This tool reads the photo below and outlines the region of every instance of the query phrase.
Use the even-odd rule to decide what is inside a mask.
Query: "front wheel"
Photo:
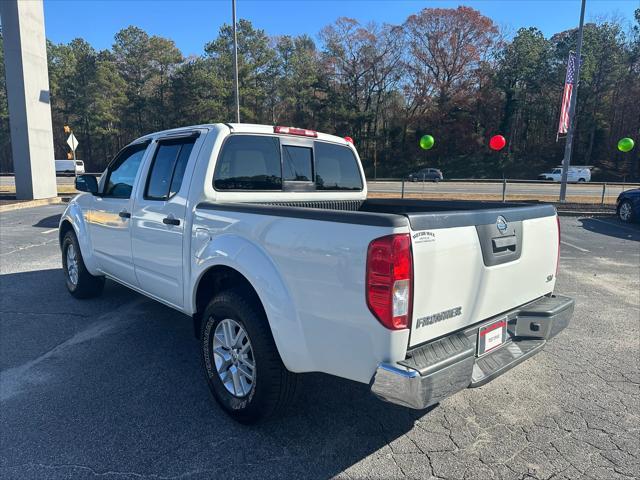
[[[282,411],[294,399],[297,383],[297,376],[286,369],[278,353],[266,316],[254,295],[238,290],[228,290],[217,294],[204,311],[201,335],[201,345],[203,364],[209,387],[216,401],[232,418],[241,423],[251,424]]]
[[[62,262],[66,280],[66,285],[69,291],[74,297],[83,299],[97,296],[101,294],[103,289],[105,280],[103,276],[94,276],[89,273],[85,266],[77,238],[73,231],[68,231],[63,238],[62,247]]]
[[[581,178],[577,181],[580,183],[582,183],[586,182],[586,179],[585,178]]]
[[[627,200],[623,200],[618,208],[618,216],[621,221],[628,223],[632,221],[633,215],[633,207],[631,201]]]

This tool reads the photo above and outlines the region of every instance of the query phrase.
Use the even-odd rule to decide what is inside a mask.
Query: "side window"
[[[130,197],[138,170],[147,147],[148,143],[136,145],[124,149],[116,158],[113,163],[108,169],[103,196],[107,197],[120,198],[126,199]]]
[[[280,159],[280,146],[278,138],[273,136],[245,135],[231,135],[225,142],[218,159],[214,176],[214,188],[218,190],[282,190],[282,175]]]
[[[302,181],[311,182],[313,178],[312,170],[313,160],[312,149],[310,148],[284,145],[282,149],[283,155],[283,181]]]
[[[173,196],[179,191],[189,157],[195,142],[195,138],[190,138],[186,139],[180,139],[160,141],[154,156],[148,177],[144,196],[146,199],[157,200],[165,200]]]
[[[356,157],[348,147],[317,141],[315,145],[316,189],[321,190],[362,190],[363,186],[362,180]]]

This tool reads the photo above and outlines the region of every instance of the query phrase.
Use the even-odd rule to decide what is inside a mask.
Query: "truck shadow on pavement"
[[[347,474],[358,478],[399,475],[379,458],[394,451],[416,451],[416,445],[404,436],[426,412],[415,411],[384,403],[372,397],[367,386],[321,374],[304,374],[298,400],[285,415],[256,426],[242,426],[228,418],[211,397],[201,368],[199,344],[193,335],[191,319],[108,280],[102,297],[83,301],[73,299],[66,290],[60,268],[3,275],[0,279],[0,324],[3,334],[0,338],[1,398],[0,472],[4,478],[63,477],[113,473],[132,476],[184,476],[190,478],[329,478],[351,468]]]
[[[640,225],[631,223],[624,223],[612,216],[603,216],[601,217],[596,217],[580,218],[579,220],[584,228],[590,231],[601,234],[610,236],[621,239],[627,240],[640,241]]]
[[[59,225],[61,214],[56,214],[40,219],[37,223],[33,225],[33,227],[44,228],[57,228]]]

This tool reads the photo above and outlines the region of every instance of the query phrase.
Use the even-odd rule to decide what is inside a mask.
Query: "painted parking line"
[[[41,232],[43,234],[49,234],[55,232],[59,231],[58,230],[58,228],[54,228],[52,229],[51,229]]]
[[[561,240],[561,244],[574,248],[582,252],[590,253],[589,252],[589,250],[583,248],[570,243],[563,240]]]

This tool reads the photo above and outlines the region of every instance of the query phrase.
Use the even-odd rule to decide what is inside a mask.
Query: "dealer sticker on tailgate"
[[[502,318],[487,325],[480,327],[478,334],[478,357],[500,346],[505,343],[506,337],[507,325],[506,318]]]

